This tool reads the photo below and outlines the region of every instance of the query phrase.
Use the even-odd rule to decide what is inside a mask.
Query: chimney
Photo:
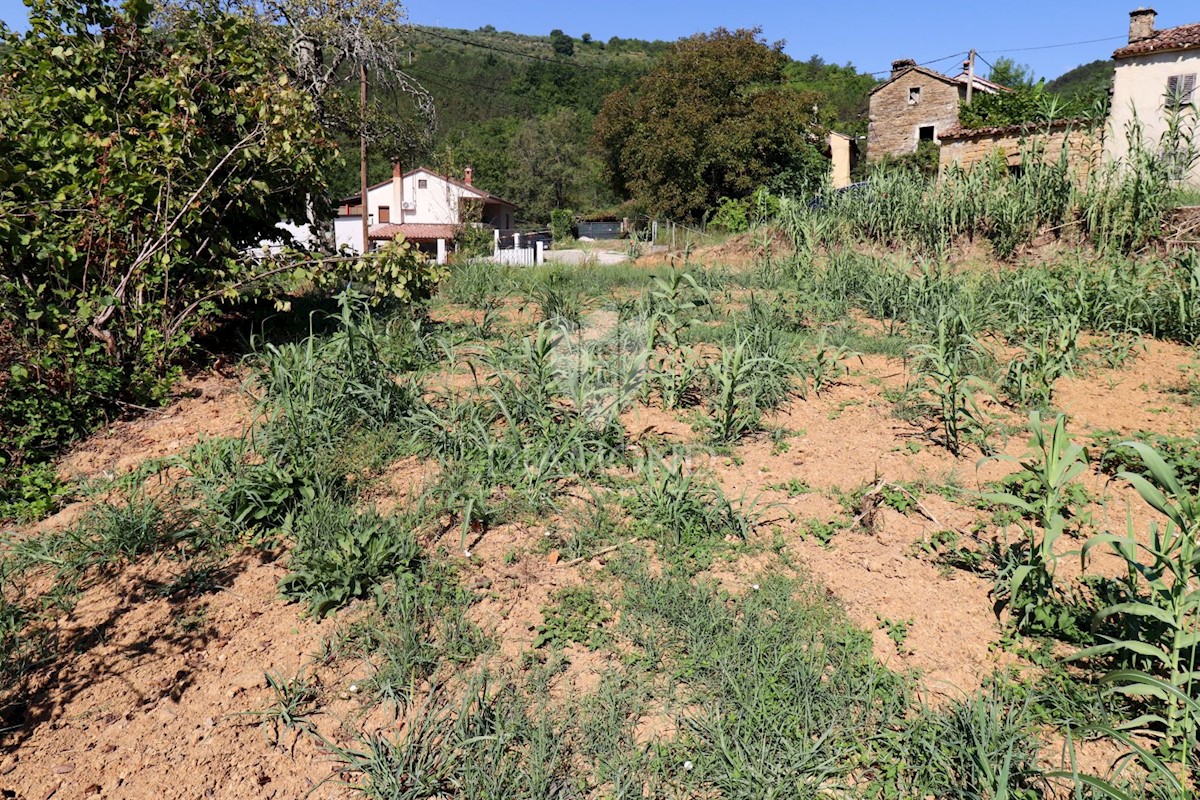
[[[399,161],[393,163],[392,183],[393,195],[392,208],[390,214],[390,220],[395,223],[403,224],[404,220],[403,201],[404,194],[403,189],[403,172]]]
[[[473,186],[473,170],[471,166],[467,166],[464,171],[464,183],[468,186]]]
[[[892,62],[892,68],[891,77],[894,78],[902,72],[910,68],[917,67],[916,62],[912,59],[899,59]]]
[[[1156,10],[1140,8],[1130,12],[1129,36],[1128,40],[1130,44],[1150,38],[1155,34],[1154,27],[1156,16]]]

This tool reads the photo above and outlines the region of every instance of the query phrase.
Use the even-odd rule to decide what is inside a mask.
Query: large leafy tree
[[[634,200],[651,214],[682,218],[701,216],[723,197],[744,198],[761,186],[774,184],[785,191],[801,191],[822,179],[824,166],[819,153],[825,128],[821,118],[821,95],[786,87],[785,68],[789,62],[780,44],[770,45],[761,39],[759,29],[731,31],[719,29],[680,41],[644,78],[606,98],[596,122],[596,139],[602,150],[615,192]]]
[[[276,237],[279,221],[305,218],[308,204],[324,198],[324,175],[333,152],[324,139],[311,95],[278,67],[285,57],[271,49],[246,17],[209,10],[182,12],[165,27],[152,25],[149,3],[133,0],[118,8],[99,0],[30,0],[30,30],[22,35],[0,29],[0,324],[9,345],[0,354],[0,467],[32,449],[53,445],[88,425],[107,400],[121,396],[143,402],[167,384],[171,360],[222,296],[236,295],[272,270],[245,252],[261,240]]]
[[[592,127],[592,115],[568,109],[558,110],[523,123],[512,140],[513,169],[510,179],[511,199],[521,207],[523,217],[544,224],[549,220],[552,210],[571,208],[596,208],[605,201],[598,190],[600,165],[589,151]]]

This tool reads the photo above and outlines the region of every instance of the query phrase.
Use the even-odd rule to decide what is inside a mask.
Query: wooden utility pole
[[[972,103],[973,93],[973,88],[975,73],[975,67],[976,51],[971,48],[967,62],[967,73],[966,104],[969,105]]]
[[[360,177],[362,241],[361,253],[364,257],[369,251],[368,187],[367,166],[367,102],[368,94],[367,67],[364,60],[360,65]]]

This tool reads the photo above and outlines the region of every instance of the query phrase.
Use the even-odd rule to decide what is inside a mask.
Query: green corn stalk
[[[1055,592],[1054,574],[1057,558],[1054,547],[1066,528],[1069,486],[1087,469],[1087,451],[1072,441],[1066,430],[1065,415],[1057,415],[1048,435],[1039,412],[1034,411],[1030,417],[1029,426],[1032,436],[1028,453],[1019,463],[1025,471],[1034,475],[1031,485],[1037,486],[1037,495],[1032,501],[1007,492],[985,493],[984,500],[1016,509],[1037,523],[1037,528],[1027,524],[1023,526],[1029,545],[1027,562],[1016,568],[1000,594],[1011,603],[1020,604],[1020,626],[1025,627],[1040,612],[1044,611],[1043,602]],[[1018,461],[1010,456],[994,456],[995,460]]]
[[[1200,713],[1196,700],[1199,675],[1196,668],[1197,648],[1200,643],[1200,555],[1195,539],[1200,532],[1200,500],[1179,482],[1175,468],[1151,447],[1139,442],[1125,442],[1120,446],[1130,448],[1139,456],[1144,472],[1121,472],[1118,477],[1130,483],[1147,504],[1167,518],[1165,526],[1151,523],[1149,545],[1139,543],[1131,518],[1124,535],[1105,533],[1092,538],[1081,551],[1084,562],[1095,547],[1106,545],[1125,561],[1128,569],[1124,587],[1129,600],[1101,609],[1098,618],[1116,618],[1126,625],[1127,636],[1081,650],[1073,659],[1112,656],[1128,659],[1145,670],[1119,670],[1106,677],[1120,693],[1153,699],[1159,707],[1122,727],[1161,726],[1161,754],[1181,767],[1189,763],[1195,746]]]

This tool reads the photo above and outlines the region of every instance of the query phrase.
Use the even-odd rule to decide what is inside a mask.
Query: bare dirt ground
[[[40,800],[55,798],[341,798],[334,762],[306,737],[275,736],[251,713],[273,702],[264,671],[290,676],[309,670],[335,698],[354,675],[336,674],[313,661],[339,618],[316,623],[277,595],[283,558],[248,553],[233,559],[207,595],[183,598],[160,590],[177,577],[178,565],[163,557],[94,584],[60,621],[64,645],[58,666],[28,698],[27,724],[7,734],[0,760],[0,797]],[[842,513],[834,491],[890,482],[955,483],[970,492],[1016,468],[1008,462],[979,463],[979,453],[956,459],[924,437],[921,428],[897,418],[883,391],[903,377],[900,360],[870,356],[821,396],[797,399],[767,422],[789,432],[780,445],[761,435],[725,454],[702,457],[695,466],[709,466],[729,495],[763,502],[762,542],[783,541],[779,555],[768,549],[713,566],[712,575],[734,591],[748,591],[752,576],[784,566],[808,574],[842,602],[855,623],[872,631],[877,657],[898,669],[917,669],[931,698],[957,697],[978,687],[997,667],[1019,663],[1015,656],[994,647],[1000,632],[985,579],[938,567],[915,546],[940,529],[967,532],[979,513],[967,502],[925,493],[921,511],[902,514],[883,507],[872,524],[841,531],[826,545],[804,534],[806,520],[829,520]],[[470,616],[499,641],[499,659],[514,660],[532,643],[542,610],[555,590],[577,584],[604,559],[573,565],[540,545],[556,519],[497,527],[464,548],[457,530],[425,544],[462,560],[462,582],[481,597]],[[1151,341],[1124,369],[1098,371],[1060,382],[1057,399],[1078,438],[1092,430],[1195,432],[1200,411],[1173,390],[1194,358],[1187,348]],[[77,478],[126,471],[145,460],[181,451],[202,436],[236,435],[249,420],[251,403],[235,378],[206,375],[187,384],[193,393],[164,410],[117,423],[71,451],[60,463],[63,474]],[[383,511],[407,504],[432,473],[430,466],[412,458],[393,465],[369,497]],[[633,440],[652,435],[684,443],[697,439],[690,416],[637,406],[622,418]],[[606,668],[602,657],[572,649],[572,667],[556,685],[557,692],[586,690]],[[1121,520],[1127,495],[1094,470],[1087,480],[1102,515],[1117,503]],[[322,732],[337,740],[341,719],[355,715],[353,703],[335,703],[318,719]],[[20,536],[71,524],[80,516],[78,503]],[[887,636],[882,621],[911,621],[903,647]],[[642,727],[648,741],[670,728],[665,719],[647,718]],[[1002,449],[1013,456],[1023,453],[1027,436],[1017,431]],[[371,716],[372,723],[386,729],[390,720]],[[789,482],[812,491],[790,493]]]

